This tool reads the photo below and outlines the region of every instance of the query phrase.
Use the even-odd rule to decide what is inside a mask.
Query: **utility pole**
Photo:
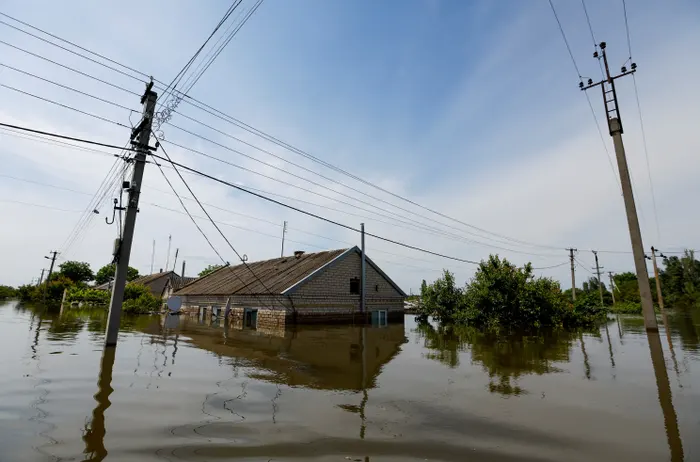
[[[167,271],[169,266],[169,262],[170,256],[171,247],[172,235],[169,235],[168,242],[168,246],[166,260],[165,270]]]
[[[177,264],[177,260],[179,252],[179,248],[176,248],[176,252],[174,258],[173,270],[174,272]],[[168,271],[167,267],[166,270],[167,271]]]
[[[653,265],[655,277],[657,294],[657,297],[660,309],[663,314],[664,311],[664,305],[662,293],[661,284],[656,258],[656,249],[652,246],[651,248]]]
[[[622,136],[623,130],[615,86],[615,80],[626,75],[636,72],[636,63],[631,63],[629,72],[623,65],[619,75],[611,76],[606,54],[606,43],[601,41],[600,46],[606,74],[606,78],[596,83],[589,79],[587,87],[580,81],[579,86],[583,91],[599,85],[601,87],[610,135],[613,139],[626,212],[639,288],[646,330],[657,331],[658,327],[654,311],[641,234],[631,182]],[[600,60],[597,50],[593,56]]]
[[[46,282],[49,283],[53,272],[55,261],[57,257],[58,252],[57,251],[53,251],[49,253],[53,256],[50,257],[46,256],[44,258],[51,260],[51,263],[49,271]]]
[[[603,290],[601,278],[601,274],[600,269],[604,267],[599,266],[597,251],[593,250],[595,251],[592,251],[595,257],[596,269],[597,276],[599,289],[600,299],[601,306],[604,306],[603,297]]]
[[[287,221],[284,221],[283,223],[282,238],[281,253],[281,257],[285,256],[284,255],[284,247],[285,237],[287,230]]]
[[[128,200],[122,238],[116,242],[115,249],[116,268],[105,337],[105,346],[116,346],[119,330],[124,292],[136,220],[145,164],[150,149],[149,143],[157,96],[152,90],[153,82],[151,81],[147,86],[146,90],[141,99],[143,107],[143,116],[140,124],[131,131],[131,142],[136,148],[134,159],[134,168],[132,178],[128,188]]]
[[[152,250],[151,265],[150,270],[150,274],[153,274],[154,268],[154,263],[155,251],[156,241],[154,240],[153,239]]]
[[[44,274],[46,270],[47,269],[42,269],[41,271],[41,275],[39,279],[39,281],[37,285],[41,285],[43,281]]]
[[[569,252],[570,263],[571,269],[572,291],[572,301],[575,302],[576,300],[576,293],[575,270],[575,266],[574,253],[578,250],[570,247]]]
[[[364,223],[361,223],[361,299],[360,310],[363,316],[366,311],[366,268],[365,245],[365,236]]]
[[[612,300],[613,306],[616,302],[615,300],[614,289],[615,291],[613,276],[613,272],[608,271],[609,276],[610,288],[610,289],[612,296]]]

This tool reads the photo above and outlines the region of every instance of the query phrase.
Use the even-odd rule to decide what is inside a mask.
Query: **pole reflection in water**
[[[684,454],[679,431],[678,421],[675,409],[673,405],[670,384],[666,367],[659,333],[646,331],[657,385],[659,402],[662,410],[669,448],[672,462],[679,462],[684,460]]]
[[[368,396],[366,388],[366,327],[361,327],[361,353],[362,366],[361,370],[362,374],[361,385],[363,396],[360,407],[360,415],[361,421],[360,438],[365,439],[366,425],[365,409],[368,400]]]
[[[680,373],[675,353],[671,336],[671,328],[668,317],[664,309],[662,313],[662,317],[664,328],[666,335],[672,360],[674,366],[674,370],[678,381],[678,385],[682,388],[682,384],[680,382]]]
[[[611,363],[611,367],[614,369],[615,368],[615,364],[613,352],[608,326],[608,321],[606,318],[605,324],[605,328],[607,339],[609,350],[609,354]]]
[[[104,412],[111,404],[109,398],[114,389],[111,386],[116,347],[104,347],[99,375],[97,384],[98,390],[94,397],[97,404],[93,410],[90,423],[85,426],[82,438],[86,447],[83,452],[87,455],[83,462],[98,462],[103,460],[107,457],[108,452],[104,444],[104,440],[106,432]]]
[[[579,333],[579,336],[581,348],[584,360],[585,375],[587,379],[591,380],[591,369],[588,356],[585,348],[585,344],[582,333]]]

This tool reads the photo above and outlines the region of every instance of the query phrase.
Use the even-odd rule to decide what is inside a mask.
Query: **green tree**
[[[10,286],[8,286],[0,285],[0,300],[5,299],[18,297],[18,291],[14,288]]]
[[[222,267],[224,266],[222,265],[210,265],[206,267],[206,268],[199,272],[198,276],[201,277],[205,276],[213,272]]]
[[[664,257],[663,263],[665,268],[662,270],[660,275],[665,296],[669,303],[683,305],[697,303],[700,299],[700,261],[696,260],[694,251],[690,250],[686,250],[681,258],[675,256],[669,257]]]
[[[432,284],[421,284],[421,302],[420,314],[422,318],[426,318],[430,316],[436,317],[440,322],[450,322],[463,307],[463,294],[462,289],[456,286],[454,276],[450,271],[444,269],[443,277],[438,279]]]
[[[59,265],[60,274],[65,277],[76,283],[85,283],[93,280],[95,276],[88,263],[87,262],[67,261]]]
[[[95,283],[98,285],[106,283],[110,281],[114,278],[115,268],[115,264],[108,264],[99,269],[95,275]],[[138,270],[132,267],[128,267],[127,274],[127,281],[132,281],[140,276]]]

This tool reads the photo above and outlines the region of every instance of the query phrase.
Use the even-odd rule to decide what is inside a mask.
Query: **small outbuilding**
[[[223,267],[176,290],[173,294],[182,298],[182,311],[203,318],[224,316],[227,304],[230,308],[230,317],[234,324],[249,327],[281,328],[288,324],[301,323],[370,323],[383,325],[389,322],[403,321],[405,293],[370,258],[366,256],[365,309],[361,309],[362,272],[361,267],[361,250],[357,247],[346,249],[332,250],[314,253],[295,252],[293,256]]]

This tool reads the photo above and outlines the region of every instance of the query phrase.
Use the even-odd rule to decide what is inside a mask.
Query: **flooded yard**
[[[61,314],[8,302],[0,304],[0,461],[88,460],[93,461],[272,461],[295,460],[336,461],[515,461],[700,460],[700,313],[673,313],[658,336],[647,336],[640,316],[610,317],[608,324],[592,332],[551,332],[536,336],[499,337],[470,329],[450,330],[418,326],[411,315],[403,323],[383,327],[333,326],[302,326],[284,331],[236,330],[220,322],[208,326],[190,318],[147,316],[124,318],[117,350],[102,357],[105,312],[71,311]]]

